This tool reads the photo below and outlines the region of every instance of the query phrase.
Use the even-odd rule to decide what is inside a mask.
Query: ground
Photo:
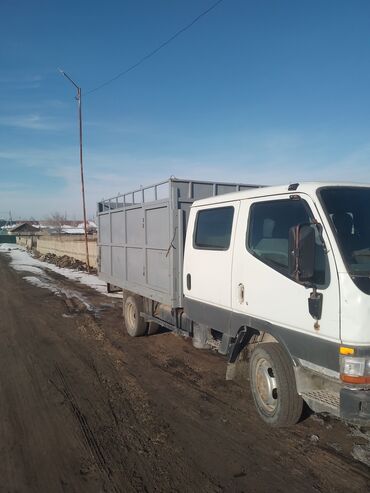
[[[0,492],[7,492],[266,492],[364,492],[370,490],[370,468],[353,457],[366,461],[369,443],[366,434],[337,420],[313,415],[294,427],[278,430],[267,427],[256,414],[248,386],[225,381],[225,360],[216,353],[194,349],[190,340],[168,333],[133,339],[124,333],[120,299],[108,297],[88,287],[47,270],[18,266],[16,270],[10,266],[11,255],[0,251]],[[45,278],[55,289],[46,289]]]

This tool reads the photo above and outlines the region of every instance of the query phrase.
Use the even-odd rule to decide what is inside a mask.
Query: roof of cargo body
[[[141,186],[140,188],[106,199],[102,199],[98,204],[99,213],[103,213],[111,210],[128,206],[133,206],[151,203],[160,200],[171,199],[174,190],[176,189],[176,195],[177,199],[182,200],[192,201],[207,197],[211,197],[228,193],[234,193],[234,190],[239,190],[262,187],[264,185],[227,182],[218,182],[199,180],[193,180],[171,177],[167,180],[146,186]],[[230,188],[235,188],[231,191]]]
[[[298,184],[297,188],[288,189],[293,185],[289,184],[276,186],[270,186],[259,188],[252,188],[248,190],[230,193],[223,195],[213,196],[203,199],[195,201],[191,206],[194,207],[209,205],[245,199],[252,198],[300,193],[305,193],[309,195],[315,194],[318,189],[322,187],[370,187],[370,184],[365,184],[346,182],[303,182]]]

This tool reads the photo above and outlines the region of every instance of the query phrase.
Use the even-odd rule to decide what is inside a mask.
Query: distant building
[[[71,234],[75,235],[80,234],[85,234],[84,223],[80,223],[72,225],[68,224],[63,224],[61,227],[60,233],[63,234]],[[97,232],[97,228],[94,222],[88,221],[87,224],[87,231],[89,234]]]
[[[38,227],[34,226],[28,222],[23,222],[25,223],[18,224],[10,229],[9,230],[9,234],[16,235],[17,235],[28,234],[26,235],[38,233],[40,231]]]
[[[87,222],[87,229],[88,233],[93,233],[97,232],[97,226],[95,222],[90,220],[88,221]],[[82,228],[84,233],[84,223],[79,223],[81,224],[78,224],[77,228]]]
[[[61,229],[61,233],[64,234],[84,234],[84,228],[74,227],[69,227],[63,226]]]

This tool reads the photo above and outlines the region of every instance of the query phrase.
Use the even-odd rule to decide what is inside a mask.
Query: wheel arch
[[[257,328],[250,326],[241,326],[236,334],[235,341],[232,345],[229,354],[229,363],[234,363],[240,354],[247,348],[250,353],[258,344],[271,343],[275,343],[280,345],[285,351],[290,358],[294,367],[299,366],[299,362],[292,354],[287,343],[280,334],[273,330],[269,330],[269,327],[263,328],[261,327]]]

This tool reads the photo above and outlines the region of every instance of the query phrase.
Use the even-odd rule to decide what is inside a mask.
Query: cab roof
[[[313,197],[314,198],[318,189],[324,187],[357,187],[361,188],[366,187],[370,188],[370,184],[364,184],[349,182],[303,182],[301,183],[297,183],[275,186],[258,187],[236,192],[229,193],[222,195],[212,196],[199,200],[193,202],[192,207],[202,206],[228,202],[252,198],[265,197],[283,195],[291,195],[303,193]]]

